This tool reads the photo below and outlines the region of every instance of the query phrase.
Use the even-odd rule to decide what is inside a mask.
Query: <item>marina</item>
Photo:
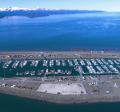
[[[11,95],[15,95],[28,98],[42,101],[46,101],[56,103],[67,103],[65,104],[72,103],[83,103],[110,102],[116,102],[120,101],[120,94],[119,96],[120,88],[120,53],[118,52],[106,52],[101,51],[93,52],[94,51],[80,52],[76,51],[74,52],[68,51],[70,52],[1,52],[0,55],[0,89],[1,93],[6,93]]]
[[[1,60],[0,63],[0,76],[2,77],[4,73],[5,78],[6,77],[24,76],[26,77],[33,76],[39,76],[43,77],[48,76],[70,76],[68,75],[72,76],[87,75],[118,75],[120,72],[120,59],[108,59],[104,58],[88,59],[79,59],[75,58],[77,59],[49,59],[31,60]]]

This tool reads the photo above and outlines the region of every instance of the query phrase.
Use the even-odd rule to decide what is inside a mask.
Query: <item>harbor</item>
[[[34,76],[39,77],[56,76],[75,76],[84,75],[82,76],[89,75],[93,75],[91,76],[100,75],[118,75],[120,72],[120,59],[118,58],[114,59],[108,58],[89,58],[85,59],[85,58],[80,59],[74,58],[76,59],[43,59],[35,60],[19,59],[15,60],[17,59],[11,60],[0,60],[0,75],[4,77],[36,77]]]
[[[51,102],[58,103],[84,103],[89,102],[87,103],[100,102],[119,102],[120,100],[120,94],[119,96],[120,88],[120,54],[118,53],[106,52],[101,51],[103,52],[34,52],[36,53],[30,52],[16,52],[2,53],[1,51],[0,58],[0,87],[1,93],[4,93],[33,99]]]

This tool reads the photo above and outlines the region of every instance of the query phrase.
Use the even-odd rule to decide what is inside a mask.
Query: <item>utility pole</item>
[[[3,68],[3,80],[5,80],[5,68]]]

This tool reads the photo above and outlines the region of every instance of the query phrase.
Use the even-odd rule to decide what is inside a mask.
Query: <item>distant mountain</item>
[[[51,15],[62,14],[71,14],[86,13],[91,13],[100,12],[104,12],[102,11],[98,11],[90,10],[92,11],[84,10],[70,10],[58,9],[60,10],[54,9],[42,9],[38,8],[40,9],[34,9],[22,8],[12,7],[14,8],[10,7],[8,8],[0,8],[0,18],[6,17],[9,16],[25,16],[33,18],[34,17],[42,17]]]

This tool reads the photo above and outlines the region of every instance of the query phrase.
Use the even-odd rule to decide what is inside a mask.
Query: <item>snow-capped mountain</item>
[[[0,18],[6,17],[7,15],[7,17],[10,16],[22,16],[33,17],[31,18],[36,17],[40,17],[52,15],[63,14],[71,14],[86,13],[90,13],[99,12],[103,12],[101,11],[95,11],[81,10],[72,10],[58,9],[48,9],[42,8],[44,9],[40,8],[33,8],[35,9],[27,8],[23,8],[13,7],[9,7],[7,8],[0,8]]]
[[[10,11],[23,10],[32,10],[34,9],[25,8],[13,7],[9,7],[7,8],[0,8],[0,11]]]
[[[32,11],[37,10],[48,10],[50,9],[42,8],[25,8],[13,7],[9,7],[7,8],[0,8],[0,11],[16,11],[20,10],[27,11],[31,11],[34,10]],[[56,9],[55,8],[55,10],[56,10]]]

